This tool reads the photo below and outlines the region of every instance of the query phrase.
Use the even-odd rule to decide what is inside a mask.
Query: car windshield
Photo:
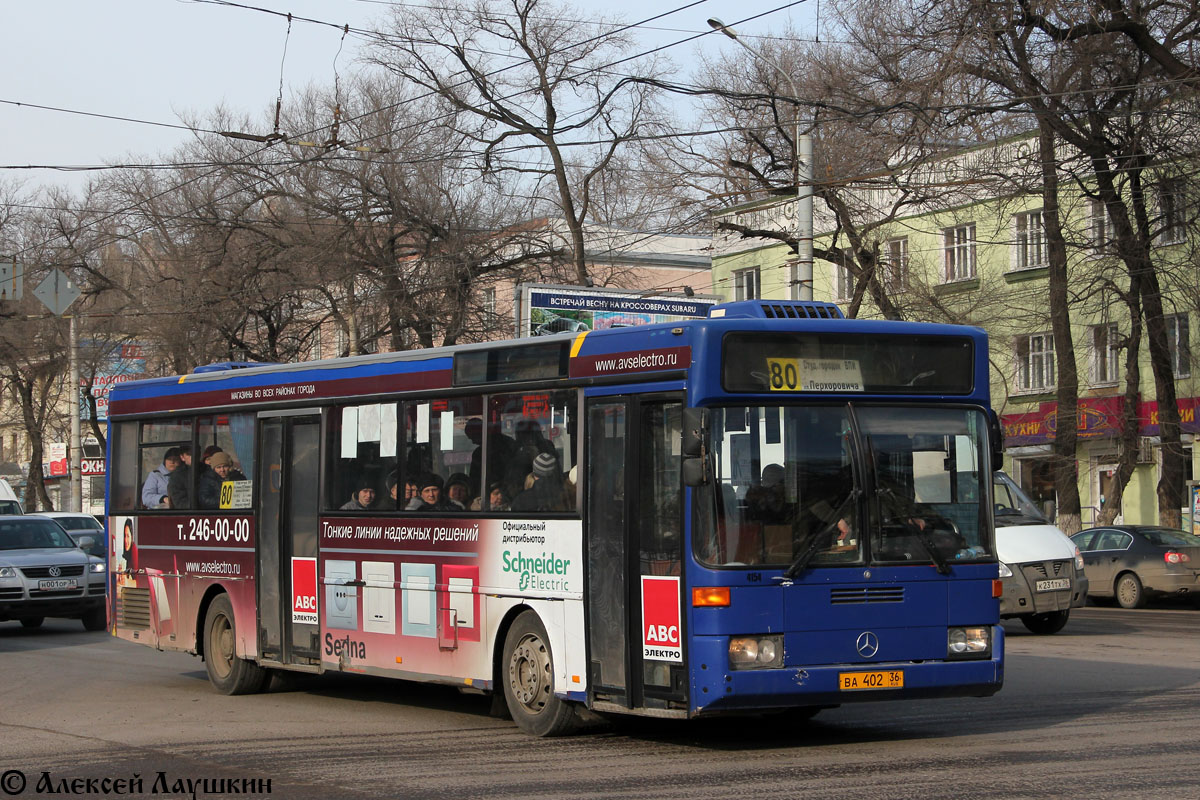
[[[73,548],[77,546],[67,533],[56,523],[50,520],[26,518],[27,519],[12,519],[0,521],[0,550],[13,550],[43,548]]]
[[[943,567],[946,560],[990,560],[992,551],[990,527],[981,486],[986,421],[977,409],[839,405],[716,407],[708,415],[713,479],[697,490],[698,515],[693,540],[697,557],[708,565],[729,567],[779,564],[795,575],[810,566],[875,562],[933,562]]]
[[[0,500],[0,514],[21,514],[22,510],[18,502],[13,500]]]
[[[1165,528],[1141,528],[1138,532],[1152,545],[1175,547],[1200,547],[1200,537],[1180,530]]]
[[[1000,472],[994,473],[993,492],[994,511],[997,524],[1011,524],[1023,522],[1025,518],[1043,523],[1049,522],[1036,505],[1007,474]]]

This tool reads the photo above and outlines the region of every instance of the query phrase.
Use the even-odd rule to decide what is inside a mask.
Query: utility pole
[[[797,244],[797,255],[789,279],[789,298],[811,301],[813,297],[813,201],[812,196],[813,176],[812,141],[810,129],[802,131],[800,115],[800,94],[791,75],[778,64],[740,38],[735,31],[716,18],[709,18],[707,22],[710,27],[732,39],[753,55],[776,70],[790,85],[795,102],[793,143],[795,148],[796,198],[795,236]]]
[[[70,489],[71,498],[69,511],[82,512],[81,435],[80,404],[80,383],[79,376],[77,315],[73,314],[69,319],[69,353],[70,377],[69,410],[71,423],[69,449]]]

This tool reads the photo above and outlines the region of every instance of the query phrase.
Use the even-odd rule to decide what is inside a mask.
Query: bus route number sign
[[[860,363],[854,359],[778,358],[767,357],[766,361],[769,387],[770,391],[793,392],[864,392]]]

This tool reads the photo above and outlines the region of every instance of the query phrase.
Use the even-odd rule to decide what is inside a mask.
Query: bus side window
[[[325,506],[326,510],[360,511],[394,510],[397,502],[391,497],[389,480],[397,465],[396,403],[377,403],[335,407],[330,414],[328,427],[330,438],[328,444],[329,465]]]
[[[579,434],[577,422],[577,393],[572,390],[517,394],[495,395],[489,399],[488,418],[501,434],[512,442],[513,456],[505,465],[503,476],[485,476],[489,486],[497,480],[503,483],[515,510],[522,510],[522,506],[529,506],[531,495],[521,502],[519,497],[527,491],[537,495],[533,510],[555,512],[574,511],[576,507],[578,472],[575,468]],[[554,458],[553,474],[544,475],[542,487],[534,487],[535,459],[544,454]]]
[[[461,513],[470,511],[482,488],[478,484],[482,415],[482,399],[479,395],[410,403],[405,406],[405,464],[402,487],[410,481],[422,482],[432,475],[440,479],[441,491],[438,500],[439,510]]]
[[[110,468],[112,472],[109,508],[113,511],[131,511],[136,508],[141,488],[145,475],[141,474],[139,465],[138,422],[117,422],[112,427],[112,450],[114,463]]]

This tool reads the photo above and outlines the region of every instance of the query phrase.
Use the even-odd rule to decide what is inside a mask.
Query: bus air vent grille
[[[785,302],[787,303],[766,303],[762,304],[763,315],[767,318],[810,319],[839,319],[844,317],[839,308],[833,304],[823,303]]]
[[[142,630],[150,628],[151,623],[150,612],[150,589],[127,587],[122,587],[119,591],[119,597],[117,605],[117,623],[118,627]]]
[[[880,603],[902,603],[904,599],[904,586],[884,586],[881,587],[832,588],[830,602],[834,605]]]

